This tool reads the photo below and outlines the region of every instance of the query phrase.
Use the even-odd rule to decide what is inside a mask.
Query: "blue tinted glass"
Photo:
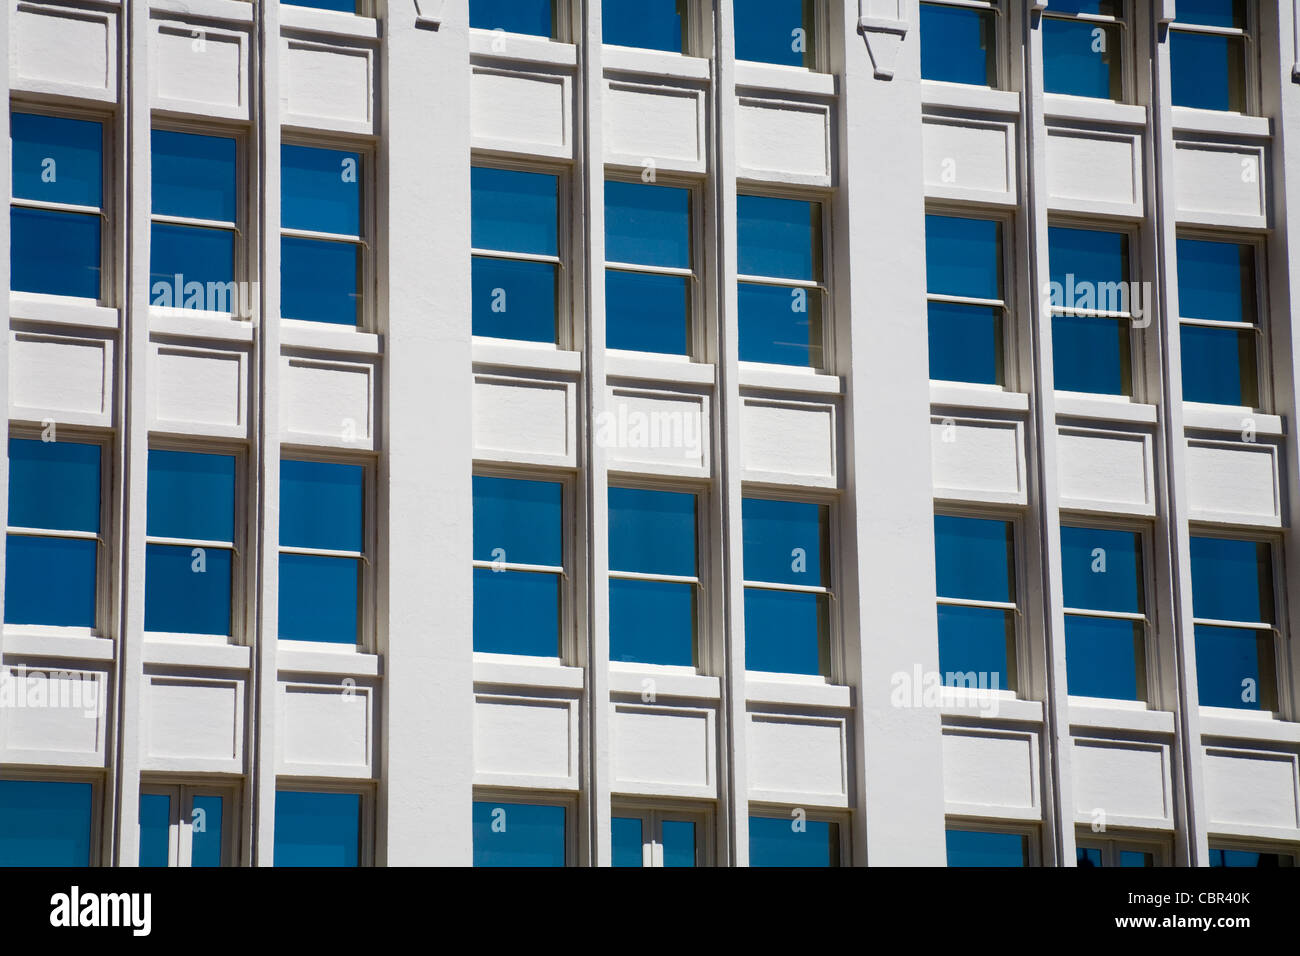
[[[1129,343],[1130,327],[1127,320],[1098,317],[1075,317],[1057,315],[1052,321],[1054,376],[1056,390],[1116,395],[1127,395],[1130,390],[1129,363],[1130,348]]]
[[[17,527],[98,532],[100,527],[100,497],[101,449],[99,445],[73,442],[48,442],[10,437],[8,445],[9,462],[8,521],[10,527]]]
[[[360,795],[348,793],[277,791],[275,809],[275,830],[274,865],[281,867],[358,867],[360,833]]]
[[[351,326],[357,325],[360,299],[361,247],[357,244],[306,239],[286,236],[281,238],[281,313],[283,317]]]
[[[664,867],[694,867],[696,863],[696,843],[695,824],[690,821],[682,821],[664,820],[661,825],[662,833],[663,858],[662,863]]]
[[[823,360],[820,292],[815,289],[794,289],[740,282],[738,288],[739,356],[742,361],[809,367],[821,367]]]
[[[472,330],[475,335],[534,342],[555,343],[557,338],[556,323],[556,267],[551,263],[518,261],[475,256],[472,261]]]
[[[234,233],[228,230],[172,225],[155,222],[151,224],[150,301],[153,306],[230,312],[231,293],[234,276]]]
[[[284,4],[310,7],[320,9],[351,13],[356,13],[356,0],[282,0]]]
[[[1003,375],[1002,308],[931,302],[928,304],[929,376],[932,380],[988,384],[1002,384]]]
[[[939,662],[945,685],[975,687],[990,689],[1013,689],[1014,682],[1010,668],[1014,634],[1013,612],[979,607],[940,605],[938,611]]]
[[[1066,607],[1081,609],[1126,612],[1140,612],[1144,610],[1140,534],[1128,531],[1061,526],[1064,602]]]
[[[476,29],[502,29],[509,32],[548,37],[552,36],[552,22],[553,0],[470,0],[470,26]]]
[[[474,560],[559,567],[563,565],[562,535],[563,531],[562,483],[475,475],[473,481]]]
[[[1212,26],[1244,29],[1246,25],[1246,0],[1178,0],[1177,9],[1177,21]]]
[[[281,148],[282,180],[282,227],[349,235],[360,235],[360,207],[361,157],[359,153],[284,144]]]
[[[85,867],[89,865],[92,803],[92,785],[88,783],[17,780],[0,780],[0,867]]]
[[[1120,867],[1149,867],[1153,866],[1152,854],[1136,851],[1121,851],[1120,856]]]
[[[639,818],[613,817],[611,821],[612,851],[612,866],[626,868],[643,866],[642,820]]]
[[[19,198],[97,207],[102,204],[102,160],[103,138],[102,124],[98,122],[15,112],[11,114],[12,158],[12,196]]]
[[[812,45],[811,24],[807,18],[808,4],[803,0],[744,0],[734,5],[735,56],[739,60],[794,66],[810,66]]]
[[[213,795],[194,797],[191,813],[191,867],[218,867],[222,865],[223,798]]]
[[[606,260],[611,262],[679,268],[691,268],[690,218],[690,193],[689,189],[630,182],[607,180],[605,184]]]
[[[1263,542],[1192,536],[1190,543],[1194,614],[1197,618],[1206,619],[1266,623],[1273,623],[1273,590],[1270,546]]]
[[[557,225],[558,221],[558,177],[554,175],[486,167],[473,167],[471,171],[472,201],[472,246],[477,249],[545,255],[558,255]]]
[[[1179,238],[1177,244],[1179,312],[1181,317],[1255,323],[1257,319],[1255,284],[1254,251],[1252,245]]]
[[[796,867],[801,868],[838,866],[838,826],[830,822],[769,817],[749,816],[750,867]]]
[[[946,833],[947,863],[948,867],[1023,867],[1027,865],[1027,837],[1022,834],[948,829]]]
[[[1015,601],[1013,544],[1011,523],[1004,521],[936,515],[934,522],[937,571],[937,595],[941,597],[1006,602]]]
[[[139,800],[139,867],[166,867],[170,865],[170,845],[171,801],[169,796],[165,794],[141,793]]]
[[[1128,281],[1128,235],[1120,233],[1052,226],[1049,230],[1050,279],[1054,283],[1059,283],[1064,294],[1064,306],[1081,308],[1104,308],[1095,304],[1099,283]],[[1090,286],[1093,303],[1086,300],[1082,286]],[[1072,286],[1077,292],[1072,296],[1068,293]]]
[[[606,273],[606,344],[608,348],[667,354],[686,355],[689,350],[689,307],[690,289],[689,278],[682,276],[655,275],[608,269]]]
[[[825,585],[826,524],[829,510],[826,506],[811,503],[761,498],[744,498],[742,504],[744,579],[748,581],[808,585]]]
[[[12,207],[11,215],[11,291],[28,292],[99,299],[101,284],[101,221],[99,216]]]
[[[1171,77],[1172,85],[1171,98],[1174,106],[1224,111],[1245,111],[1245,53],[1244,38],[1213,35],[1173,30],[1170,36]],[[1181,20],[1183,10],[1179,7],[1178,13]]]
[[[1139,623],[1126,620],[1065,615],[1065,630],[1068,694],[1080,696],[1128,700],[1144,699],[1146,682],[1139,677],[1138,662],[1144,653],[1143,626]]]
[[[236,183],[236,141],[232,138],[153,130],[151,142],[152,154],[152,212],[157,215],[169,215],[229,222],[237,222]]]
[[[1049,17],[1043,20],[1044,92],[1108,99],[1120,99],[1121,91],[1120,29],[1116,26],[1105,26],[1090,22]]]
[[[7,535],[4,618],[6,623],[77,627],[94,627],[96,614],[96,585],[97,545],[96,541]]]
[[[826,595],[751,588],[744,591],[746,669],[755,671],[815,675],[825,673],[826,615]]]
[[[359,465],[285,459],[281,461],[280,545],[286,547],[349,551],[363,551],[363,499],[364,467]]]
[[[1076,866],[1082,868],[1098,868],[1103,866],[1102,853],[1101,849],[1097,848],[1083,847],[1076,847]]]
[[[224,635],[231,634],[231,576],[232,552],[221,549],[147,545],[146,557],[145,630],[152,632]]]
[[[922,2],[920,6],[921,73],[922,79],[993,87],[996,79],[993,37],[995,20],[993,13],[975,9],[944,6]]]
[[[1194,630],[1199,701],[1200,705],[1252,710],[1273,709],[1274,681],[1272,634],[1246,629],[1196,625]]]
[[[1180,329],[1183,397],[1185,401],[1252,407],[1258,402],[1257,355],[1257,340],[1253,332],[1188,325],[1184,324]]]
[[[694,645],[695,587],[689,584],[636,580],[610,579],[610,660],[651,664],[691,666],[695,663]]]
[[[684,51],[684,26],[688,0],[640,0],[636,4],[614,3],[601,6],[603,42],[608,44],[680,53]]]
[[[538,805],[485,801],[476,801],[473,806],[473,853],[475,866],[534,867],[560,867],[566,864],[566,809],[562,806]]]
[[[807,201],[740,194],[737,198],[738,237],[738,270],[741,275],[796,280],[819,280],[821,276],[820,248],[821,234],[821,204]]]
[[[971,219],[934,215],[926,215],[926,248],[927,292],[990,299],[1002,299],[1001,224],[994,220]]]
[[[234,535],[234,514],[235,460],[234,456],[150,449],[148,461],[147,534],[151,536],[231,542]]]
[[[1118,0],[1055,0],[1049,4],[1051,13],[1074,14],[1087,14],[1118,17],[1123,15],[1123,4]]]
[[[496,571],[490,568],[474,568],[473,625],[474,650],[479,652],[547,657],[558,657],[560,653],[560,577],[554,573]]]
[[[1282,865],[1283,857],[1279,854],[1242,850],[1210,849],[1210,867],[1229,867],[1274,868]]]
[[[612,570],[690,576],[696,574],[696,498],[695,494],[639,489],[611,487],[609,491],[609,565]]]
[[[342,644],[356,644],[358,639],[358,617],[360,561],[356,559],[282,553],[279,559],[279,638]]]

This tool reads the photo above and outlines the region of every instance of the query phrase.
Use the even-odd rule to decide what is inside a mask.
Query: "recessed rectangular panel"
[[[102,755],[106,722],[108,681],[105,672],[70,668],[35,667],[7,664],[0,671],[0,741],[4,750],[77,755]],[[10,762],[24,762],[19,758],[9,757]]]
[[[705,467],[708,436],[706,425],[707,400],[699,396],[680,396],[612,388],[608,407],[596,423],[596,442],[609,451],[612,468],[621,464],[697,468]]]
[[[471,126],[474,137],[497,141],[516,141],[524,151],[531,146],[563,147],[569,143],[569,84],[563,76],[512,72],[475,67],[471,81]]]
[[[214,29],[201,23],[161,22],[154,25],[154,94],[165,99],[243,111],[247,104],[247,34]]]
[[[373,696],[369,688],[356,686],[356,682],[343,679],[332,685],[280,684],[283,724],[279,729],[282,764],[366,769],[370,767]]]
[[[607,153],[627,158],[676,161],[687,165],[701,162],[700,122],[703,105],[703,91],[668,87],[659,87],[607,81],[604,105],[606,145]]]
[[[841,718],[820,719],[753,713],[749,717],[750,789],[786,794],[804,793],[843,798],[847,793],[846,725]]]
[[[282,410],[285,427],[288,432],[334,439],[343,443],[368,441],[373,437],[374,367],[368,364],[337,363],[285,356],[282,360]]]
[[[155,397],[154,416],[157,421],[238,427],[244,424],[244,353],[182,348],[160,345],[154,350]]]
[[[1194,514],[1215,515],[1238,515],[1245,519],[1258,519],[1270,524],[1280,519],[1280,489],[1278,453],[1277,446],[1267,443],[1202,441],[1188,440],[1187,467],[1191,507]]]
[[[200,760],[240,760],[242,752],[242,683],[237,681],[188,679],[153,676],[148,679],[146,723],[149,757],[190,758]]]
[[[747,472],[762,472],[833,480],[837,474],[836,419],[835,406],[750,399],[743,399],[742,422],[742,442],[744,466]]]
[[[814,177],[830,177],[830,110],[819,105],[740,98],[736,115],[738,164],[742,169],[781,172]]]
[[[531,698],[481,695],[476,697],[474,713],[475,770],[479,773],[566,779],[574,775],[577,741],[572,737],[577,725],[573,718],[574,701],[566,698]]]
[[[1153,483],[1150,435],[1143,433],[1109,432],[1098,430],[1061,428],[1059,436],[1060,464],[1058,472],[1061,498],[1076,503],[1096,502],[1102,505],[1122,505],[1145,511],[1153,507]]]
[[[714,779],[713,766],[713,721],[709,710],[615,704],[614,709],[614,756],[615,778],[621,784],[641,784],[698,787],[712,787]]]
[[[1300,826],[1300,779],[1297,774],[1297,757],[1294,753],[1243,751],[1220,748],[1207,748],[1205,754],[1206,796],[1211,824],[1255,826],[1295,829]]]
[[[373,118],[374,91],[373,82],[373,52],[368,48],[337,46],[292,38],[282,38],[281,54],[284,67],[284,104],[287,113],[297,117],[339,121],[350,124],[369,125]]]
[[[1168,750],[1163,744],[1141,744],[1099,739],[1075,739],[1074,746],[1075,807],[1080,814],[1095,815],[1098,810],[1110,815],[1148,818],[1165,822],[1171,816]]]
[[[962,419],[936,416],[931,423],[931,446],[935,489],[997,494],[1018,497],[1024,494],[1024,454],[1019,423],[1015,421]]]
[[[10,400],[14,408],[75,412],[94,415],[107,413],[111,400],[111,362],[112,342],[104,339],[77,339],[60,336],[13,332],[11,340],[10,371]]]
[[[1012,129],[1009,125],[992,125],[926,117],[922,124],[923,142],[923,168],[926,186],[947,189],[971,190],[1004,194],[1013,193],[1008,144]]]
[[[567,457],[572,453],[572,425],[570,421],[570,388],[566,383],[491,376],[475,376],[473,405],[475,446],[480,451],[510,452],[537,455]]]
[[[1176,142],[1174,172],[1177,208],[1180,218],[1196,218],[1196,214],[1213,214],[1263,218],[1265,214],[1263,155],[1259,149],[1223,147],[1196,143]]]
[[[1037,794],[1039,787],[1035,735],[1031,733],[1001,733],[945,727],[943,733],[945,798],[948,803],[1016,809],[1031,809],[1038,806]]]
[[[1052,129],[1047,136],[1047,165],[1049,194],[1054,199],[1134,205],[1141,202],[1141,184],[1135,159],[1138,142],[1133,136],[1102,136],[1089,133]]]
[[[13,85],[20,88],[29,85],[23,81],[40,81],[114,94],[116,90],[116,16],[114,12],[60,6],[54,4],[21,2],[16,5],[12,21],[15,33],[11,47],[11,73]]]

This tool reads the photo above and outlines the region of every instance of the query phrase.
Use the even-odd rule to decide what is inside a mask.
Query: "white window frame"
[[[1132,100],[1134,84],[1132,75],[1133,57],[1129,54],[1132,47],[1129,17],[1133,11],[1133,3],[1142,0],[1119,0],[1122,13],[1118,16],[1088,13],[1066,13],[1052,9],[1050,4],[1042,13],[1044,19],[1090,23],[1094,25],[1094,30],[1115,27],[1117,34],[1117,53],[1119,57],[1120,85],[1120,95],[1116,99],[1079,96],[1073,94],[1045,93],[1050,96],[1060,96],[1076,100],[1128,103]]]
[[[376,839],[375,834],[376,808],[376,796],[374,787],[350,782],[306,777],[302,778],[281,775],[276,778],[275,790],[277,795],[281,792],[336,793],[359,795],[359,840],[357,869],[375,866]],[[274,837],[270,842],[272,861],[274,865]],[[274,825],[274,810],[271,818]]]
[[[233,784],[206,784],[197,781],[173,782],[146,779],[141,782],[140,795],[160,795],[169,797],[169,867],[192,867],[192,855],[195,809],[193,805],[195,797],[219,797],[223,800],[220,867],[238,866],[240,822],[237,787]]]
[[[1102,858],[1101,868],[1117,868],[1121,866],[1121,853],[1126,852],[1135,852],[1148,854],[1151,858],[1151,868],[1165,867],[1170,865],[1171,852],[1167,843],[1158,839],[1146,838],[1137,834],[1116,836],[1108,834],[1095,835],[1087,831],[1079,831],[1076,838],[1076,848],[1100,850]]]
[[[959,83],[925,79],[924,83],[935,84],[941,87],[968,87],[979,89],[1007,90],[1010,71],[1006,64],[1009,45],[1006,40],[1007,31],[1004,25],[1007,19],[1000,0],[921,0],[921,3],[939,7],[951,7],[977,10],[991,14],[995,81],[993,86]]]
[[[783,804],[769,804],[750,802],[745,824],[748,833],[749,819],[754,817],[777,819],[793,824],[797,813],[802,812],[804,822],[823,822],[835,825],[835,847],[837,858],[831,862],[831,868],[853,867],[851,850],[852,846],[850,816],[846,813],[799,807]]]
[[[1024,868],[1035,868],[1043,866],[1040,828],[1036,825],[999,821],[982,818],[952,816],[945,817],[945,834],[949,831],[957,831],[999,833],[1012,833],[1026,838],[1026,846]]]
[[[38,769],[22,769],[0,766],[0,781],[17,781],[51,783],[78,783],[91,785],[88,861],[90,868],[107,865],[102,856],[105,850],[104,831],[112,826],[112,820],[105,820],[104,781],[100,776],[68,769],[49,767]]]
[[[689,822],[695,825],[695,867],[712,866],[712,813],[708,809],[686,803],[658,802],[652,803],[622,802],[616,799],[611,807],[611,818],[635,818],[641,821],[643,867],[663,867],[663,822]]]
[[[1239,112],[1231,110],[1204,110],[1194,107],[1172,106],[1176,110],[1187,110],[1198,113],[1237,115],[1258,115],[1260,108],[1258,53],[1255,48],[1254,38],[1259,20],[1254,0],[1246,0],[1246,24],[1244,28],[1210,26],[1176,19],[1169,23],[1169,30],[1185,33],[1198,33],[1232,38],[1239,37],[1243,40],[1243,110]],[[1172,103],[1172,87],[1169,96]]]
[[[1272,844],[1231,836],[1217,837],[1211,832],[1208,849],[1212,852],[1218,850],[1252,852],[1264,854],[1275,854],[1282,858],[1282,868],[1300,866],[1300,852],[1294,844]]]
[[[489,803],[506,807],[513,805],[546,806],[559,806],[565,809],[564,826],[565,868],[581,866],[578,858],[580,822],[578,818],[578,797],[574,794],[562,791],[517,790],[501,788],[483,788],[475,787],[471,803]]]

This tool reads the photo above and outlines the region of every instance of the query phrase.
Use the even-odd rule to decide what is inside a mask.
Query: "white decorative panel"
[[[705,113],[702,90],[676,87],[650,86],[607,79],[603,106],[606,154],[639,163],[646,158],[695,167],[703,163],[703,122]]]
[[[1148,513],[1154,509],[1154,483],[1151,434],[1139,432],[1116,432],[1093,429],[1061,427],[1059,434],[1059,456],[1058,479],[1060,498],[1071,506],[1096,507],[1105,510],[1121,509]]]
[[[82,7],[67,7],[50,3],[18,2],[13,9],[10,65],[11,83],[18,88],[40,88],[51,85],[75,88],[85,94],[100,94],[104,99],[115,100],[117,84],[117,15],[115,11]]]
[[[243,728],[243,681],[178,677],[148,676],[147,680],[146,709],[146,752],[150,758],[176,758],[198,760],[236,761],[241,760]]]
[[[60,759],[62,755],[100,758],[95,763],[102,762],[106,730],[107,674],[103,671],[72,668],[29,667],[7,663],[0,671],[0,750],[11,752],[7,762],[23,763],[23,757],[15,752],[43,755],[47,759]],[[86,760],[73,761],[84,765]]]
[[[934,488],[943,496],[1022,500],[1025,493],[1025,454],[1023,446],[1023,425],[1016,420],[998,419],[974,419],[937,415],[932,418],[930,432]]]
[[[926,185],[930,193],[957,190],[996,193],[1015,198],[1013,138],[1014,127],[1009,124],[983,123],[927,116],[923,121],[923,170]]]
[[[1211,825],[1217,824],[1271,827],[1294,829],[1300,826],[1300,779],[1297,768],[1298,756],[1292,752],[1250,751],[1210,747],[1205,750],[1206,797]]]
[[[518,72],[474,66],[471,83],[471,126],[474,137],[502,143],[516,143],[522,151],[541,146],[555,148],[570,146],[570,97],[571,83],[565,75]]]
[[[1075,738],[1074,743],[1073,770],[1076,809],[1080,814],[1095,815],[1099,810],[1110,816],[1136,817],[1162,821],[1169,820],[1172,816],[1170,774],[1167,747],[1158,743],[1138,743],[1101,739]]]
[[[317,768],[344,768],[368,773],[371,767],[374,696],[369,687],[352,684],[343,685],[341,681],[337,685],[280,683],[280,722],[279,729],[281,764]]]
[[[751,712],[749,716],[749,784],[751,790],[777,794],[805,794],[844,799],[847,795],[847,733],[845,720],[835,717],[820,718]]]
[[[714,784],[714,718],[712,710],[681,707],[615,704],[613,708],[613,757],[616,788],[626,790],[678,787],[710,789]]]
[[[837,474],[837,418],[835,405],[748,398],[744,398],[741,415],[743,460],[745,472],[794,476],[833,482]]]
[[[1176,142],[1174,177],[1179,218],[1200,218],[1196,214],[1210,214],[1248,217],[1263,220],[1266,208],[1264,156],[1261,148],[1184,142]]]
[[[249,37],[247,33],[215,28],[201,23],[167,22],[154,21],[153,91],[155,98],[189,105],[199,112],[209,112],[203,107],[214,108],[222,115],[247,115],[248,57]]]
[[[372,124],[375,99],[374,70],[374,50],[361,46],[343,46],[293,37],[282,37],[281,44],[283,69],[282,102],[285,112],[291,121],[327,126],[341,122],[346,125],[367,127]]]
[[[242,352],[190,348],[158,344],[153,348],[154,421],[191,425],[214,425],[242,428],[245,422],[246,354]]]
[[[577,729],[576,702],[569,698],[539,698],[478,694],[476,698],[474,713],[474,739],[475,769],[477,773],[503,776],[547,778],[554,781],[576,778]]]
[[[10,402],[13,409],[25,408],[42,411],[71,412],[89,415],[107,415],[111,405],[112,359],[113,342],[107,339],[79,338],[14,331],[11,335],[10,364]]]
[[[1191,507],[1195,515],[1207,517],[1214,516],[1235,517],[1240,520],[1274,524],[1280,521],[1281,507],[1280,465],[1277,445],[1266,443],[1188,440],[1187,467]]]
[[[1049,129],[1046,143],[1048,190],[1053,200],[1067,200],[1053,205],[1071,205],[1070,200],[1138,206],[1142,200],[1141,157],[1140,140],[1134,136],[1122,135],[1107,136],[1094,133],[1060,129]]]
[[[702,469],[706,467],[708,456],[708,400],[705,396],[664,393],[615,387],[611,388],[608,408],[595,423],[595,441],[609,451],[610,467],[616,469],[620,466],[658,466],[670,469]]]
[[[573,386],[568,382],[486,375],[475,375],[473,404],[475,447],[479,451],[571,459],[574,453],[575,427],[572,402]]]
[[[943,731],[943,760],[945,800],[951,804],[1026,809],[1037,808],[1039,787],[1036,734],[946,727]]]
[[[290,435],[307,435],[330,439],[343,443],[364,443],[374,441],[375,369],[372,364],[339,362],[284,356],[282,360],[282,416],[284,427]]]
[[[741,97],[738,102],[736,126],[738,164],[742,170],[777,172],[812,177],[828,178],[831,173],[830,107],[819,104],[796,103]]]

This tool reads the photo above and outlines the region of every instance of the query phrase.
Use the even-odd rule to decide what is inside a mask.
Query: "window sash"
[[[1239,331],[1251,331],[1262,335],[1263,330],[1257,322],[1193,318],[1180,318],[1179,323],[1183,325],[1210,328],[1218,328]]]
[[[193,547],[231,551],[235,556],[239,556],[239,551],[234,542],[222,541],[147,535],[145,540],[147,545],[153,545],[183,547]]]
[[[542,263],[554,265],[562,269],[564,265],[559,255],[554,255],[527,253],[518,253],[476,248],[471,248],[471,256],[475,258],[484,258]]]

